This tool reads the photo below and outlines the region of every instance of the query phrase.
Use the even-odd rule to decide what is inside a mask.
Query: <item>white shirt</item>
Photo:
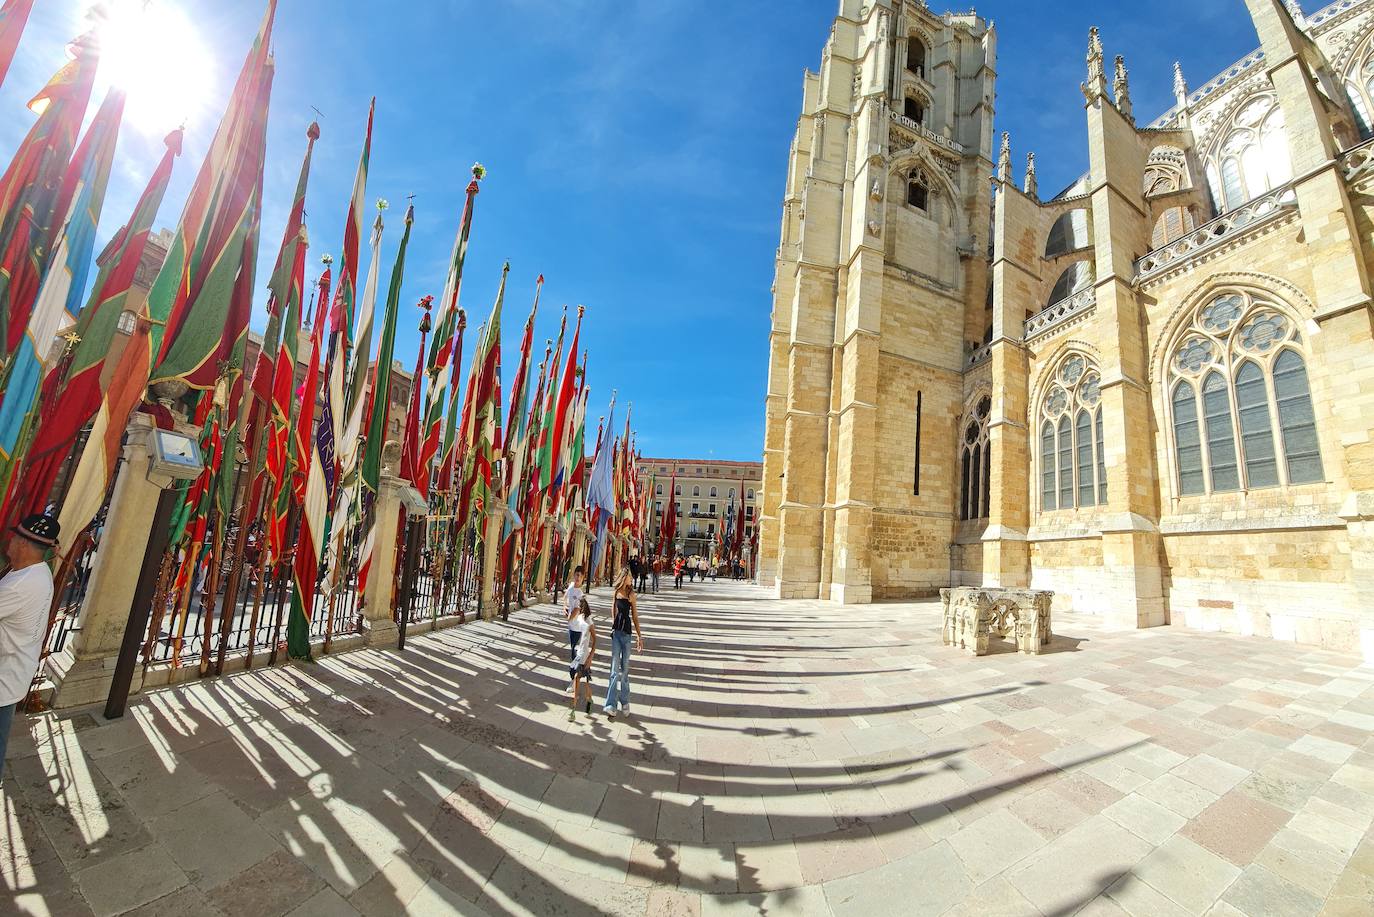
[[[589,625],[580,615],[574,623],[581,626],[576,628],[580,633],[579,641],[576,650],[574,665],[580,666],[586,663],[590,654],[591,641],[588,636],[589,630]]]
[[[583,590],[575,585],[568,585],[566,593],[566,597],[565,616],[570,616],[575,613],[584,595]],[[570,629],[573,629],[570,624]]]
[[[53,581],[51,571],[47,564],[41,562],[0,577],[0,706],[18,702],[27,696],[37,667],[53,595]]]

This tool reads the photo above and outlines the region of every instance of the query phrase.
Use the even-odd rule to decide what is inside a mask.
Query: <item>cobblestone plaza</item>
[[[1374,891],[1374,674],[1353,656],[1178,627],[1115,631],[1093,616],[1064,616],[1044,656],[1002,653],[976,658],[941,644],[935,603],[846,605],[771,601],[759,587],[720,583],[643,597],[646,652],[635,657],[633,707],[628,717],[566,716],[563,620],[550,605],[413,639],[404,652],[372,650],[152,692],[115,723],[88,713],[34,718],[10,745],[0,866],[15,909],[31,914],[652,914],[1365,914]]]

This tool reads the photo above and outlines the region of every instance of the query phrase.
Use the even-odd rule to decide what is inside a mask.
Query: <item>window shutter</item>
[[[1207,457],[1212,479],[1213,492],[1233,491],[1239,489],[1239,472],[1235,451],[1234,437],[1228,390],[1225,380],[1220,373],[1213,371],[1205,379],[1203,385],[1203,404],[1206,427]]]
[[[1247,361],[1241,367],[1236,377],[1236,395],[1248,487],[1253,489],[1277,486],[1279,481],[1267,392],[1262,372],[1255,363]]]
[[[1180,382],[1175,389],[1173,399],[1175,446],[1178,468],[1180,493],[1184,495],[1195,495],[1204,493],[1204,481],[1196,404],[1193,387],[1188,383]]]
[[[1284,350],[1274,363],[1273,380],[1289,480],[1292,484],[1309,483],[1323,480],[1324,476],[1317,438],[1315,421],[1304,362],[1298,354],[1290,350]]]
[[[1041,438],[1042,509],[1046,511],[1057,509],[1055,479],[1055,446],[1054,429],[1050,421],[1045,421],[1042,427]]]

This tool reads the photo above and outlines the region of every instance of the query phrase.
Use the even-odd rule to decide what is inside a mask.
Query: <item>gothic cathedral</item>
[[[766,422],[760,576],[783,596],[854,603],[928,596],[948,585],[979,584],[1054,590],[1055,606],[1138,628],[1168,623],[1321,645],[1374,658],[1374,300],[1374,0],[1342,0],[1306,17],[1294,2],[1245,0],[1261,47],[1193,92],[1175,67],[1175,107],[1149,123],[1136,120],[1124,58],[1108,59],[1095,28],[1089,36],[1084,93],[1089,172],[1057,196],[1040,196],[1032,153],[1015,169],[1008,137],[993,135],[996,31],[975,13],[935,13],[919,0],[842,0],[818,72],[805,74],[802,112],[791,148],[774,285]]]

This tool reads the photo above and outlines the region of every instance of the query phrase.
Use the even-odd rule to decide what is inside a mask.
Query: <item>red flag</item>
[[[33,6],[35,0],[6,0],[0,11],[0,85],[3,83]]]

